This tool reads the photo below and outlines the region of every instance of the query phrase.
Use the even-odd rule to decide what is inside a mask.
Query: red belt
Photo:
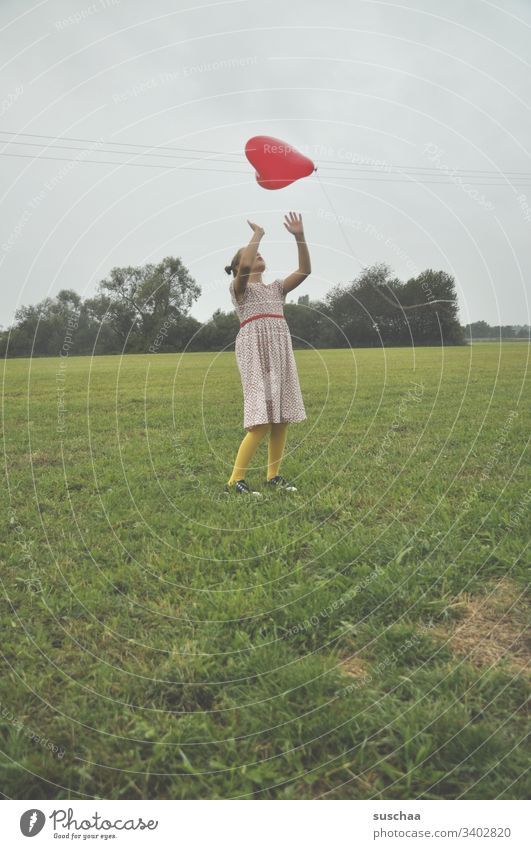
[[[240,323],[240,328],[244,326],[247,322],[263,317],[272,317],[285,318],[284,314],[263,313],[265,314],[258,314],[250,317],[246,319]]]

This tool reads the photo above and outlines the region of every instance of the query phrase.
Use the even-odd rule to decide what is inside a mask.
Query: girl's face
[[[261,254],[257,252],[253,266],[250,273],[262,273],[266,268],[266,264]],[[238,264],[241,259],[241,255],[240,254],[240,260],[238,260]]]
[[[252,273],[261,273],[265,270],[266,266],[265,262],[263,258],[258,251],[252,268]]]

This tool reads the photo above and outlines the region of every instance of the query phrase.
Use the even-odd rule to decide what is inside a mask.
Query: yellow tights
[[[267,478],[270,479],[278,473],[286,442],[288,422],[284,423],[268,423],[257,425],[250,429],[240,444],[231,476],[227,482],[229,486],[238,480],[244,479],[251,461],[260,443],[270,430],[270,437],[268,445],[268,467]]]

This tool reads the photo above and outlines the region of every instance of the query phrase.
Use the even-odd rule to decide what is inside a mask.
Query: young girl
[[[287,293],[304,281],[311,272],[310,258],[303,230],[302,216],[292,212],[285,216],[284,226],[297,240],[299,268],[283,280],[277,279],[266,285],[261,278],[266,264],[257,249],[265,230],[249,221],[253,235],[248,245],[238,251],[225,271],[233,276],[230,287],[231,298],[240,319],[240,328],[235,341],[235,351],[244,394],[244,428],[248,430],[239,448],[232,473],[224,488],[224,493],[235,492],[256,495],[262,494],[250,488],[245,479],[248,467],[262,439],[269,431],[267,487],[296,491],[296,487],[287,481],[278,473],[285,446],[289,422],[302,422],[306,417],[289,330],[283,314],[283,305]]]

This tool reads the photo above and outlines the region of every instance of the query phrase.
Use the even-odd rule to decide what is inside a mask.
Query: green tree
[[[218,308],[213,314],[211,319],[203,325],[197,335],[197,342],[202,346],[201,349],[206,350],[219,351],[233,349],[236,336],[239,330],[239,320],[235,311],[227,313]]]
[[[201,290],[180,259],[168,256],[157,264],[149,264],[139,267],[112,268],[109,276],[99,283],[99,294],[103,300],[99,304],[93,304],[93,308],[102,309],[104,305],[111,325],[123,343],[129,342],[129,349],[147,349],[157,337],[166,323],[170,324],[179,317],[187,315],[193,303],[201,295]]]

